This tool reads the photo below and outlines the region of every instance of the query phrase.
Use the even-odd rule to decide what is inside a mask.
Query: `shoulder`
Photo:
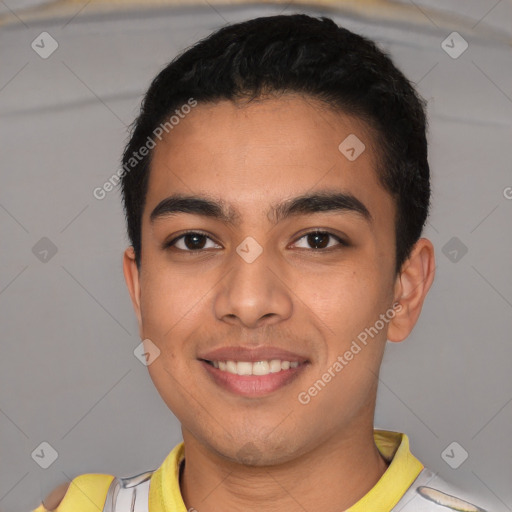
[[[71,483],[67,482],[60,485],[51,491],[45,498],[42,502],[40,507],[36,511],[44,510],[53,511],[61,502],[65,495],[70,484]]]
[[[458,487],[445,480],[437,474],[426,468],[424,468],[410,487],[397,504],[393,510],[404,512],[448,512],[448,510],[467,512],[488,512],[487,505],[482,498]]]
[[[32,512],[45,512],[49,511],[62,512],[75,512],[79,510],[82,512],[96,512],[103,510],[108,491],[115,477],[112,475],[91,473],[79,475],[70,482],[61,484],[48,494],[39,507]]]

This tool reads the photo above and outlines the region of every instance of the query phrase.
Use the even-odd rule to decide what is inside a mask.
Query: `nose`
[[[248,245],[240,244],[237,252],[233,251],[228,263],[230,270],[226,276],[219,285],[214,301],[214,309],[216,317],[220,320],[240,327],[255,328],[278,323],[287,319],[291,316],[293,309],[293,293],[289,286],[285,268],[279,261],[277,256],[270,251],[249,241]]]

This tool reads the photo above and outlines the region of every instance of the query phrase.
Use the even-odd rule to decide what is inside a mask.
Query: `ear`
[[[123,271],[125,279],[130,295],[135,313],[137,317],[139,328],[139,335],[142,340],[144,338],[143,333],[142,319],[140,303],[140,287],[139,270],[136,263],[134,249],[130,246],[125,250],[123,258]]]
[[[424,300],[433,282],[435,273],[435,261],[433,244],[427,238],[420,238],[414,246],[408,259],[404,263],[395,283],[394,304],[398,303],[395,315],[388,325],[387,340],[394,342],[403,341],[411,332],[419,317]]]

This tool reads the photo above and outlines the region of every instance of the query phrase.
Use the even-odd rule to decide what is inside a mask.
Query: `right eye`
[[[211,248],[213,247],[205,247],[205,243],[209,240],[214,244],[215,248],[222,248],[217,244],[207,235],[203,233],[195,231],[190,231],[185,233],[184,233],[165,244],[165,248],[173,247],[181,251],[188,252],[198,252],[205,249]]]

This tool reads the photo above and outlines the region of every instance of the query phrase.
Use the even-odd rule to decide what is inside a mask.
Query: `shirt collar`
[[[374,429],[374,440],[379,451],[389,463],[388,468],[373,488],[345,512],[363,512],[370,510],[390,511],[398,502],[425,466],[410,452],[408,436],[403,433],[378,429]],[[179,469],[185,453],[183,441],[173,448],[160,467],[152,474],[149,497],[149,510],[167,512],[187,512],[180,490],[179,481]]]

